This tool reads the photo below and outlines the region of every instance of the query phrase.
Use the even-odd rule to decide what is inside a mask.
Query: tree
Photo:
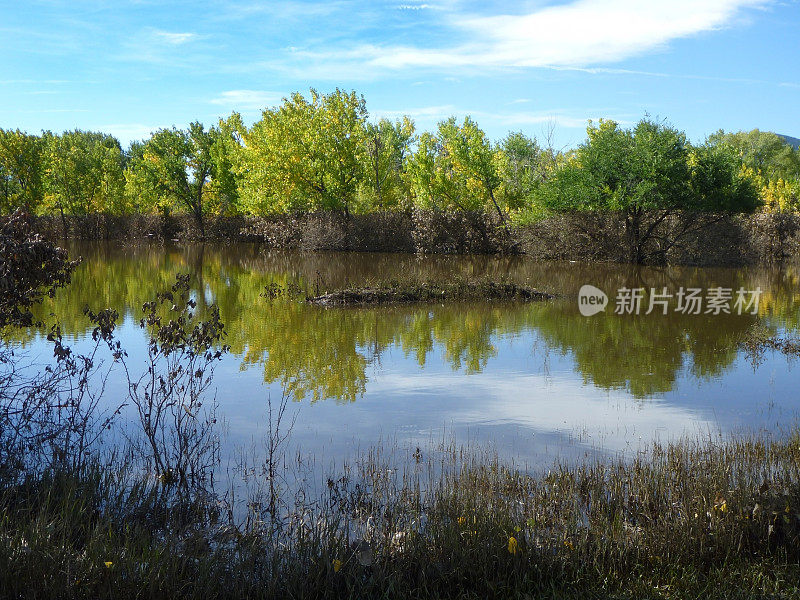
[[[10,213],[20,207],[28,212],[33,212],[38,209],[43,200],[42,171],[42,164],[43,142],[39,136],[29,135],[19,130],[6,130],[0,129],[0,213]]]
[[[410,145],[414,139],[414,123],[407,116],[402,121],[398,120],[393,123],[386,119],[381,119],[377,124],[371,123],[366,126],[366,153],[365,184],[372,197],[371,205],[381,209],[401,205],[406,194],[403,178],[403,172]]]
[[[693,149],[689,162],[691,171],[691,187],[693,194],[694,210],[713,213],[736,212],[751,212],[759,206],[758,193],[751,179],[745,176],[736,157],[727,149],[711,145],[705,145]]]
[[[613,121],[601,120],[598,125],[590,124],[587,130],[588,138],[559,170],[543,191],[544,202],[553,210],[616,212],[623,218],[629,261],[639,263],[663,255],[688,232],[711,223],[700,217],[712,215],[714,221],[724,214],[753,210],[758,202],[751,187],[739,181],[735,165],[719,156],[702,152],[697,153],[694,163],[690,161],[693,152],[682,133],[673,128],[644,118],[633,129],[623,130]],[[689,212],[695,216],[678,231],[669,232],[665,226],[672,215]]]
[[[146,142],[132,141],[126,154],[126,166],[124,172],[125,183],[124,192],[125,199],[124,204],[125,208],[135,214],[145,214],[155,212],[163,213],[168,212],[172,201],[161,197],[153,186],[144,162],[144,155]]]
[[[50,207],[58,209],[63,218],[65,214],[82,215],[109,212],[119,212],[123,203],[124,183],[123,164],[124,158],[119,141],[114,137],[105,133],[75,130],[56,135],[48,132],[44,134],[45,152],[45,174],[46,200]]]
[[[211,148],[211,155],[214,166],[214,176],[211,182],[211,193],[214,197],[220,214],[232,215],[240,213],[239,194],[239,183],[233,168],[237,153],[241,150],[243,125],[239,113],[234,113],[227,119],[220,119],[218,126],[219,133]]]
[[[356,198],[357,188],[363,177],[366,149],[366,125],[367,111],[363,97],[337,89],[332,94],[322,95],[312,89],[308,100],[298,92],[285,100],[281,106],[264,111],[260,120],[244,133],[242,151],[236,164],[236,170],[241,178],[243,200],[252,212],[286,212],[296,210],[329,210],[349,214]]]
[[[441,153],[439,139],[429,132],[424,132],[420,135],[416,150],[411,156],[408,163],[408,170],[416,205],[424,209],[438,208],[452,204],[464,210],[463,205],[459,205],[460,198],[455,190],[451,190],[451,180],[443,175],[440,157]]]
[[[416,153],[412,156],[409,167],[418,203],[422,207],[449,210],[474,211],[488,209],[496,210],[501,220],[505,223],[505,216],[498,202],[497,193],[501,183],[495,153],[486,135],[469,116],[459,125],[454,117],[439,123],[436,136],[426,133],[421,136]]]
[[[222,168],[214,162],[214,146],[220,137],[219,129],[213,128],[206,131],[200,122],[193,122],[187,130],[163,129],[156,132],[140,147],[132,148],[132,162],[128,178],[132,187],[142,190],[150,189],[149,200],[152,206],[166,212],[175,204],[185,207],[194,218],[203,237],[205,233],[204,216],[210,209],[214,198],[209,185]]]
[[[728,151],[739,158],[744,165],[770,180],[781,178],[788,179],[800,179],[800,152],[794,150],[783,138],[772,132],[763,132],[757,129],[746,132],[725,133],[722,129],[708,137],[706,145]]]
[[[521,209],[530,205],[534,192],[542,182],[546,180],[549,174],[550,156],[539,145],[536,140],[528,137],[521,132],[511,132],[504,138],[497,149],[498,157],[498,167],[502,184],[501,194],[503,203],[511,209]]]
[[[721,130],[710,136],[705,145],[734,156],[743,168],[743,172],[756,188],[766,207],[771,210],[783,211],[800,209],[800,151],[793,149],[782,137],[770,132],[763,132],[756,129],[748,132],[725,133]]]

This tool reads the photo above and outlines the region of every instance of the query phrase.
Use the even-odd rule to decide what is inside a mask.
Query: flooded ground
[[[290,393],[289,417],[294,418],[288,454],[311,454],[320,466],[343,460],[357,450],[388,441],[411,446],[441,439],[491,443],[505,457],[530,466],[550,464],[554,458],[634,451],[650,440],[700,434],[711,436],[742,430],[782,428],[795,420],[800,403],[800,370],[789,358],[769,352],[755,365],[736,345],[757,320],[776,333],[796,333],[800,316],[800,273],[796,268],[760,269],[640,268],[620,265],[536,262],[520,257],[419,257],[407,255],[339,253],[331,254],[268,253],[249,245],[164,247],[159,245],[128,248],[94,243],[70,248],[84,259],[69,286],[43,307],[42,316],[58,315],[64,335],[79,349],[92,334],[82,308],[116,308],[121,314],[118,334],[133,369],[142,363],[147,341],[138,324],[142,303],[173,284],[176,273],[189,273],[200,315],[207,304],[219,304],[231,351],[216,369],[214,385],[224,428],[223,455],[231,459],[243,449],[256,455],[263,450],[268,402]],[[514,281],[560,296],[552,301],[529,303],[458,303],[360,308],[309,307],[300,297],[269,299],[265,287],[295,285],[314,293],[354,285],[483,276]],[[607,296],[606,308],[589,317],[580,313],[579,290],[589,284]],[[33,361],[50,351],[40,332],[32,331],[18,340]],[[104,400],[110,408],[125,401],[126,389],[122,377],[111,375]],[[688,298],[701,299],[699,309]]]

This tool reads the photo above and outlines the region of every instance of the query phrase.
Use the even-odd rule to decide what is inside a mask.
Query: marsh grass
[[[777,439],[764,435],[723,440],[712,438],[657,444],[627,460],[597,460],[572,465],[555,464],[548,472],[533,474],[504,463],[489,449],[442,444],[423,448],[375,447],[331,473],[316,494],[311,487],[283,495],[276,509],[250,501],[247,518],[237,517],[223,498],[192,500],[191,510],[173,505],[189,499],[161,493],[159,480],[141,478],[124,466],[89,465],[74,473],[48,473],[5,487],[0,498],[0,586],[5,597],[383,597],[387,598],[526,597],[794,597],[800,591],[800,435],[797,429]]]
[[[314,290],[305,298],[308,303],[324,306],[353,306],[422,303],[434,303],[460,301],[485,301],[500,300],[530,302],[552,299],[553,295],[515,282],[482,278],[458,278],[450,280],[422,280],[411,278],[369,282],[364,285],[352,286],[323,293],[320,284],[315,285]],[[268,289],[266,297],[271,297]]]

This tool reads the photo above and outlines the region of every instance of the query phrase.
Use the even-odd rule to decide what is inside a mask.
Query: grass
[[[409,279],[401,282],[396,280],[359,287],[351,287],[324,293],[313,293],[306,298],[308,303],[325,306],[353,306],[419,303],[433,303],[459,301],[487,301],[491,300],[538,301],[553,299],[552,295],[514,282],[477,279],[472,280],[460,279],[449,281],[420,281]]]
[[[45,473],[5,486],[0,497],[0,589],[4,597],[335,598],[519,598],[538,597],[693,598],[697,597],[772,598],[800,596],[800,432],[796,430],[777,438],[764,435],[723,440],[712,438],[654,445],[631,460],[598,460],[574,465],[556,464],[548,473],[530,474],[502,462],[490,450],[446,445],[412,449],[375,447],[328,477],[322,493],[285,494],[273,518],[259,492],[239,500],[247,505],[246,514],[232,509],[229,496],[175,495],[154,479],[142,480],[125,466],[108,467],[96,461],[77,473]]]

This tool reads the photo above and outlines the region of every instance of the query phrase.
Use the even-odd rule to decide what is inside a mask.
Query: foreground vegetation
[[[783,438],[714,439],[655,445],[631,460],[590,461],[577,466],[557,465],[545,474],[531,475],[500,462],[489,452],[452,446],[418,449],[387,456],[388,449],[375,449],[329,476],[326,491],[316,496],[311,489],[280,497],[271,511],[264,487],[246,498],[248,510],[238,515],[216,497],[182,497],[169,493],[169,486],[152,479],[144,481],[118,464],[94,463],[74,472],[46,472],[11,485],[6,480],[0,498],[0,587],[7,597],[137,597],[222,598],[341,597],[376,598],[555,597],[690,598],[705,597],[795,597],[800,591],[800,438],[795,430]]]
[[[236,113],[209,128],[194,122],[186,130],[162,129],[124,150],[114,136],[98,132],[73,131],[38,135],[0,129],[0,213],[23,209],[32,214],[57,214],[66,234],[69,216],[188,214],[203,238],[210,217],[328,214],[348,219],[357,214],[431,212],[452,215],[483,215],[457,219],[457,226],[487,238],[486,218],[491,219],[505,251],[519,251],[519,240],[511,234],[513,227],[563,213],[615,215],[613,227],[623,229],[624,259],[637,263],[653,261],[728,215],[762,210],[795,213],[800,209],[800,152],[771,132],[716,133],[701,144],[690,144],[683,132],[663,122],[644,119],[628,130],[609,120],[588,124],[586,141],[573,150],[558,150],[516,131],[494,144],[471,118],[443,120],[434,132],[417,132],[411,119],[370,121],[363,96],[338,90],[328,94],[292,95],[275,107],[265,109],[260,120],[248,127]],[[603,228],[585,227],[595,246],[602,246]]]

